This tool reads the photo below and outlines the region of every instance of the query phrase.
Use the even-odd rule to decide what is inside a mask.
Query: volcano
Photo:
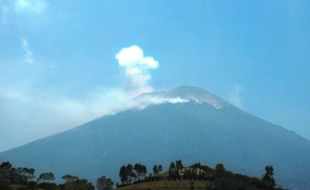
[[[265,166],[270,164],[274,167],[276,181],[284,187],[297,190],[310,189],[310,142],[293,132],[254,116],[241,110],[222,99],[202,89],[188,86],[182,86],[172,90],[145,94],[138,97],[133,101],[140,102],[141,106],[112,115],[101,117],[70,130],[9,150],[0,154],[0,161],[10,160],[14,165],[32,167],[40,171],[52,171],[59,177],[68,174],[80,176],[94,181],[99,177],[105,175],[117,180],[119,168],[124,164],[139,162],[147,165],[149,169],[155,164],[162,164],[166,169],[171,161],[180,159],[185,163],[201,162],[213,166],[218,163],[223,163],[229,170],[259,177],[263,175]]]

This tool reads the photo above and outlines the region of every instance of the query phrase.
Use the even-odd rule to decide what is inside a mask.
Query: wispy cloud
[[[242,109],[244,109],[244,103],[242,95],[246,90],[244,87],[238,84],[234,84],[231,91],[230,90],[229,97],[229,102],[238,107]]]
[[[26,63],[30,64],[34,63],[33,53],[29,46],[29,44],[27,38],[23,37],[20,38],[21,44],[21,46],[24,52],[23,58],[24,57],[23,61]]]
[[[47,6],[47,4],[45,0],[15,0],[15,4],[14,9],[16,13],[29,13],[38,14],[38,15],[43,13]]]
[[[48,5],[45,0],[0,0],[0,20],[1,24],[5,24],[9,22],[11,16],[14,14],[20,15],[21,14],[39,15],[41,16],[45,11]]]
[[[0,17],[1,21],[0,19],[1,24],[5,24],[7,22],[8,16],[10,12],[10,7],[8,3],[9,2],[4,1],[2,2],[0,2],[0,15],[1,19]]]
[[[149,71],[152,69],[154,69],[158,68],[159,64],[153,57],[148,56],[144,56],[144,52],[143,51],[140,47],[136,45],[131,45],[133,46],[123,48],[116,54],[116,58],[118,61],[119,66],[123,69],[125,77],[125,82],[127,87],[136,90],[138,94],[146,92],[150,92],[154,89],[150,86],[149,82],[152,78]]]

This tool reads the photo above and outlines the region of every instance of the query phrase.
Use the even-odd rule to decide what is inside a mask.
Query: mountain
[[[117,179],[120,166],[124,164],[138,162],[148,164],[149,171],[154,164],[163,164],[164,168],[168,167],[169,161],[180,159],[185,163],[193,163],[199,161],[214,165],[219,162],[224,163],[226,168],[230,170],[256,176],[263,176],[265,165],[274,165],[276,181],[285,187],[292,189],[310,189],[310,142],[296,134],[282,127],[270,123],[245,112],[233,106],[222,99],[202,89],[188,86],[183,86],[173,90],[144,94],[134,100],[145,104],[136,109],[127,110],[117,114],[102,117],[75,128],[28,144],[5,152],[0,154],[0,161],[9,160],[15,165],[34,167],[40,171],[52,170],[59,177],[67,173],[87,178],[94,181],[98,177],[104,175]]]

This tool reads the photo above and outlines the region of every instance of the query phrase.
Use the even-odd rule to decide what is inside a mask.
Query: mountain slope
[[[252,175],[261,176],[265,165],[270,164],[274,166],[278,182],[286,187],[294,189],[309,189],[310,167],[310,142],[291,132],[279,126],[274,125],[242,111],[219,98],[201,89],[184,86],[171,91],[145,95],[139,98],[153,97],[182,99],[181,103],[165,103],[148,106],[141,110],[130,110],[110,116],[102,117],[71,130],[33,142],[15,149],[0,154],[0,161],[9,160],[16,165],[31,166],[40,170],[52,170],[59,176],[69,173],[94,180],[101,175],[107,175],[116,179],[119,167],[123,164],[131,162],[141,162],[147,164],[150,169],[152,164],[160,163],[167,167],[171,160],[181,159],[186,163],[192,163],[199,161],[215,164],[222,161],[228,169],[233,171],[246,173]]]

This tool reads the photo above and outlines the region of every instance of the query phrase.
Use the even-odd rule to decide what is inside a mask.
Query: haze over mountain
[[[250,175],[261,176],[265,165],[274,165],[277,182],[285,187],[292,189],[305,189],[310,188],[310,163],[310,142],[296,134],[280,126],[275,125],[247,113],[226,102],[222,99],[202,89],[188,86],[182,86],[172,90],[143,94],[135,99],[136,108],[108,116],[101,117],[76,128],[36,141],[0,154],[0,161],[10,160],[16,165],[34,167],[41,171],[51,170],[56,173],[58,177],[68,173],[94,180],[98,177],[104,175],[117,179],[118,170],[121,165],[127,163],[139,162],[147,164],[150,169],[153,164],[161,163],[167,168],[169,161],[179,159],[187,163],[193,163],[199,161],[214,164],[221,162],[230,170],[243,172]]]

